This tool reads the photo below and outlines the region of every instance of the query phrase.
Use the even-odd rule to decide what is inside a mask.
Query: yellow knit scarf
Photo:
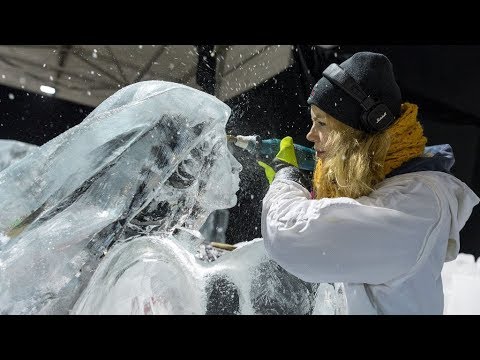
[[[386,130],[389,134],[391,139],[391,143],[385,159],[384,168],[384,176],[388,175],[393,170],[397,168],[410,159],[421,156],[423,154],[427,140],[423,133],[423,128],[417,118],[418,112],[418,106],[410,103],[403,103],[401,109],[401,116],[395,124]]]
[[[384,177],[393,170],[399,167],[404,163],[411,159],[422,155],[424,151],[427,140],[423,133],[423,128],[417,118],[418,112],[418,106],[411,103],[404,103],[401,107],[401,116],[391,127],[386,130],[390,136],[391,142],[384,163]],[[318,185],[322,175],[321,170],[321,161],[317,161],[313,179],[314,190],[320,187]],[[336,197],[333,193],[331,194],[316,194],[315,198],[330,197]]]

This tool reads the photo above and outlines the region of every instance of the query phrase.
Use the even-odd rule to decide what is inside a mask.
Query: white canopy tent
[[[181,83],[200,89],[196,81],[198,58],[197,46],[191,45],[9,45],[0,47],[0,84],[66,100],[94,107],[120,88],[135,82],[146,80],[163,80]],[[262,83],[289,67],[293,62],[292,45],[215,45],[211,56],[216,56],[216,96],[222,100],[227,100],[245,91]],[[56,89],[52,96],[41,92],[40,86],[46,86]]]

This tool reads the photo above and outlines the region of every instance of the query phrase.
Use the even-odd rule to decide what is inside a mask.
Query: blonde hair
[[[401,116],[387,130],[374,134],[369,134],[346,125],[331,117],[329,122],[330,130],[325,146],[328,150],[328,155],[324,162],[318,159],[313,178],[313,185],[315,198],[332,197],[343,197],[356,198],[367,195],[374,190],[375,185],[381,182],[387,174],[407,161],[423,154],[427,140],[423,133],[423,128],[417,119],[418,109],[417,104],[403,103],[401,110]]]

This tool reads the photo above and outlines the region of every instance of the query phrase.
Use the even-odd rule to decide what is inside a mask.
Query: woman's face
[[[322,110],[316,106],[312,104],[311,110],[312,126],[306,137],[310,141],[314,143],[314,147],[316,151],[316,157],[320,159],[325,159],[328,153],[328,149],[326,147],[326,143],[329,134],[331,130],[332,121],[336,121],[332,117]]]

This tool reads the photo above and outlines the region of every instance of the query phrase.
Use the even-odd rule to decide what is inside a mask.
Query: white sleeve
[[[425,242],[439,218],[439,209],[435,202],[436,197],[432,190],[425,185],[413,194],[409,191],[402,193],[397,191],[395,198],[399,209],[412,209],[401,211],[385,207],[364,205],[353,199],[347,198],[326,198],[318,200],[311,200],[308,191],[293,181],[279,180],[273,182],[263,201],[262,216],[262,233],[267,254],[283,268],[304,281],[313,282],[344,282],[378,284],[384,283],[408,272],[417,261],[423,248]]]

